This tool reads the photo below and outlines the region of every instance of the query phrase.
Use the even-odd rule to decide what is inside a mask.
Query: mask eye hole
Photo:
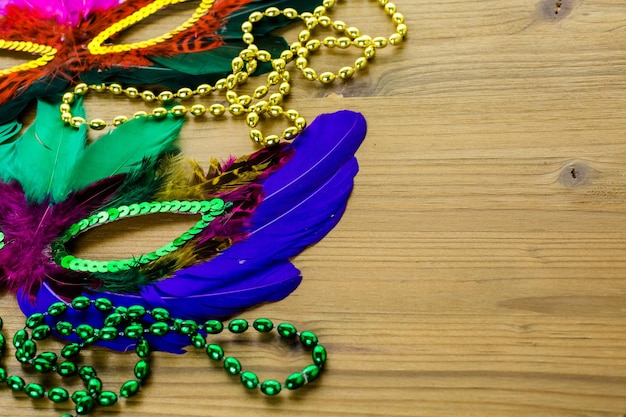
[[[199,235],[219,216],[223,215],[228,206],[223,200],[218,199],[198,201],[184,201],[144,202],[136,204],[126,205],[99,212],[74,224],[51,245],[52,257],[57,264],[63,267],[74,271],[105,274],[106,273],[114,273],[149,267],[152,263],[172,254],[193,240]],[[108,260],[93,260],[83,259],[70,254],[67,248],[67,244],[76,237],[94,228],[126,218],[149,215],[159,213],[190,214],[201,215],[200,219],[186,231],[168,243],[153,251],[133,256],[128,258]]]
[[[45,66],[55,57],[57,50],[52,47],[31,42],[21,41],[8,41],[0,39],[0,57],[3,62],[10,62],[14,64],[10,67],[5,69],[0,69],[0,76],[5,76],[13,73]],[[36,59],[32,59],[33,55],[38,55]],[[30,60],[23,62],[30,57]]]
[[[107,41],[111,38],[125,31],[152,16],[156,13],[169,6],[186,2],[186,0],[156,0],[132,14],[113,24],[95,36],[87,46],[91,54],[96,55],[125,52],[150,47],[167,41],[176,35],[189,29],[211,9],[215,0],[202,0],[195,9],[190,17],[177,27],[159,36],[145,40],[136,42],[110,45],[106,45]]]

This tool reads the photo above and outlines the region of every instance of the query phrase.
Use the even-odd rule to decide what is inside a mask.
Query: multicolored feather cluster
[[[285,144],[219,163],[214,160],[208,172],[179,154],[175,143],[181,121],[170,116],[164,120],[134,119],[88,145],[85,129],[74,130],[58,119],[57,104],[40,101],[35,123],[20,137],[13,141],[9,139],[17,130],[12,123],[1,127],[0,157],[3,165],[0,187],[0,230],[5,236],[0,253],[0,286],[18,294],[20,305],[27,315],[43,308],[53,301],[67,300],[81,293],[95,298],[103,293],[118,305],[142,304],[148,308],[165,307],[178,317],[201,319],[228,317],[258,303],[280,300],[292,292],[301,281],[300,273],[289,261],[307,246],[320,240],[340,220],[357,171],[354,155],[365,135],[365,122],[360,114],[346,111],[320,116],[291,144]],[[208,200],[219,197],[229,205],[227,212],[187,243],[171,253],[139,267],[117,272],[71,270],[60,264],[51,247],[73,224],[103,210],[144,201]],[[178,351],[189,342],[174,336],[155,342],[160,350]],[[108,346],[124,350],[132,341],[121,339]],[[96,324],[100,317],[80,317]]]

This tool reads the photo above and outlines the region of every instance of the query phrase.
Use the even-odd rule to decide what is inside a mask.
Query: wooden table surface
[[[319,113],[346,108],[364,113],[369,125],[368,136],[357,154],[361,168],[344,219],[325,239],[293,260],[305,277],[300,287],[283,301],[258,307],[241,315],[246,318],[269,317],[315,331],[330,353],[322,378],[303,389],[271,399],[248,391],[196,350],[183,355],[153,354],[152,374],[139,395],[94,415],[101,416],[272,416],[560,416],[623,416],[626,412],[626,71],[626,3],[614,0],[507,1],[501,0],[396,0],[411,31],[404,45],[380,51],[372,65],[352,81],[324,87],[295,78],[290,104],[312,120]],[[189,122],[182,131],[182,149],[206,164],[210,156],[251,151],[242,122]],[[309,362],[302,351],[250,337],[242,343],[226,342],[225,347],[263,378],[280,378]],[[332,15],[375,35],[389,35],[393,28],[372,0],[341,0]],[[54,416],[67,409],[1,390],[0,408],[5,416]],[[113,385],[131,377],[134,357],[95,348],[86,358],[100,365],[103,379]],[[162,233],[151,229],[104,248],[88,243],[83,251],[113,256],[142,244],[152,247],[163,239]],[[109,117],[136,110],[137,104],[108,98],[87,100],[88,112]],[[14,331],[24,322],[11,294],[0,297],[0,311],[7,331]],[[337,61],[322,53],[312,66],[328,69],[351,62],[357,55],[350,53]],[[164,17],[145,33],[169,24]]]

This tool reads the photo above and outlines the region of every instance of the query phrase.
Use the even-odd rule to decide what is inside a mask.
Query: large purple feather
[[[199,320],[232,316],[258,303],[280,300],[290,294],[301,281],[300,273],[288,260],[308,246],[320,240],[337,224],[344,210],[358,167],[354,154],[365,137],[366,124],[362,115],[347,110],[320,116],[291,144],[295,152],[293,159],[263,182],[264,199],[253,215],[249,237],[226,250],[213,259],[177,272],[170,278],[144,287],[139,294],[101,294],[110,298],[118,305],[142,304],[148,308],[164,307],[170,310],[174,316]],[[25,315],[40,310],[58,299],[49,286],[45,284],[38,295],[37,302],[34,306],[21,293],[18,298]],[[189,339],[173,334],[151,341],[155,349],[179,353],[189,343]],[[76,313],[75,319],[89,322],[96,326],[101,326],[101,317]],[[124,350],[133,343],[122,338],[104,345],[119,350]]]

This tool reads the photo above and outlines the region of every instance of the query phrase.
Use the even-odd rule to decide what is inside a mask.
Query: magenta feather
[[[354,154],[366,135],[365,119],[358,113],[342,111],[320,116],[288,147],[295,153],[290,161],[262,182],[264,197],[262,203],[253,213],[248,237],[206,262],[176,272],[173,277],[144,286],[138,294],[95,293],[93,297],[104,295],[110,298],[118,305],[142,304],[148,308],[165,307],[178,317],[202,320],[231,316],[259,303],[282,299],[295,290],[301,280],[300,272],[288,261],[307,246],[320,240],[340,220],[358,168]],[[34,304],[22,293],[19,297],[20,306],[27,315],[59,299],[50,285],[43,285]],[[157,349],[176,352],[189,343],[189,339],[172,335],[151,341]],[[121,339],[105,345],[117,349],[126,349],[133,341]],[[80,317],[98,326],[101,316]]]

